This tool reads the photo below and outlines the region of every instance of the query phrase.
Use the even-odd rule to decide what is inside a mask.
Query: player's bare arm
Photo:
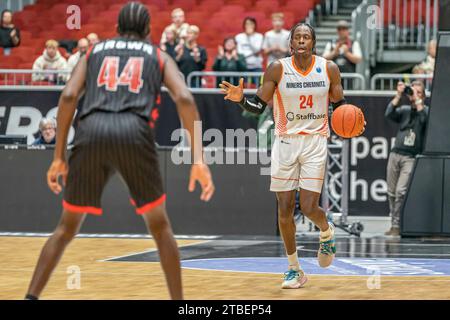
[[[182,78],[180,77],[178,68],[173,60],[164,52],[160,53],[165,62],[163,83],[167,88],[174,102],[175,102],[182,126],[189,132],[190,143],[193,156],[193,164],[191,170],[189,185],[189,191],[192,192],[195,188],[195,182],[198,181],[202,188],[201,200],[205,201],[209,201],[214,193],[215,188],[210,171],[208,167],[203,160],[202,142],[201,133],[196,135],[194,128],[194,123],[201,120],[193,97]]]
[[[340,71],[337,65],[332,61],[327,61],[327,68],[330,79],[329,98],[333,108],[333,111],[338,107],[347,103],[344,97],[343,89],[341,79]],[[364,127],[361,133],[362,134],[366,128]]]
[[[263,77],[263,84],[259,87],[255,96],[251,98],[245,98],[243,88],[244,81],[241,77],[238,87],[226,81],[224,81],[219,85],[225,95],[224,99],[233,101],[239,103],[243,109],[252,113],[259,114],[263,113],[264,110],[268,103],[273,97],[276,88],[282,75],[283,67],[279,61],[276,61],[270,64]]]
[[[335,63],[331,61],[327,61],[327,66],[328,74],[330,79],[329,98],[331,103],[336,104],[344,100],[344,96],[343,89],[341,82],[341,78],[340,71],[338,67]],[[333,104],[333,108],[334,110],[337,106],[336,107]],[[342,103],[343,104],[346,102]]]
[[[72,75],[62,92],[59,101],[58,106],[57,121],[58,125],[56,135],[56,143],[53,161],[47,173],[47,182],[50,189],[57,194],[61,192],[62,188],[58,180],[61,175],[64,186],[65,185],[68,169],[66,160],[67,138],[68,134],[75,112],[79,99],[84,90],[87,70],[87,61],[85,56],[82,57],[72,73]]]

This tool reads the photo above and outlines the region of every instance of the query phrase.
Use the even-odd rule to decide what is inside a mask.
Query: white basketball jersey
[[[273,99],[274,108],[273,109],[276,135],[293,135],[300,134],[304,135],[317,134],[329,137],[328,114],[328,99],[330,82],[326,64],[327,60],[321,57],[313,55],[310,67],[303,73],[295,64],[293,56],[285,58],[279,60],[283,67],[282,77],[276,89]]]

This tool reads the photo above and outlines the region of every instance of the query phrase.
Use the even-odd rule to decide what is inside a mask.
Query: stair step
[[[356,8],[356,7],[354,8],[345,9],[343,8],[339,8],[337,12],[340,15],[351,15],[352,13]]]
[[[335,29],[337,25],[337,21],[332,21],[322,20],[319,25],[319,27],[326,27],[333,28]]]
[[[349,15],[343,15],[337,14],[339,15],[334,15],[326,16],[325,15],[324,20],[332,20],[334,21],[345,20],[350,23],[351,21],[351,16]]]
[[[353,9],[357,7],[358,7],[359,3],[351,3],[346,2],[346,3],[340,4],[338,9]]]

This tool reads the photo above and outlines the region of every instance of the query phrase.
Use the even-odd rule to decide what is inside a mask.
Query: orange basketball
[[[364,115],[360,108],[350,104],[346,104],[340,106],[332,113],[331,124],[333,131],[338,135],[344,138],[350,138],[358,136],[362,133],[364,126]]]

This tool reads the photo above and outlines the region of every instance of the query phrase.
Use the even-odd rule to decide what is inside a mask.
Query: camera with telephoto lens
[[[414,93],[412,87],[410,85],[406,85],[404,90],[403,93],[407,96],[412,96]]]

